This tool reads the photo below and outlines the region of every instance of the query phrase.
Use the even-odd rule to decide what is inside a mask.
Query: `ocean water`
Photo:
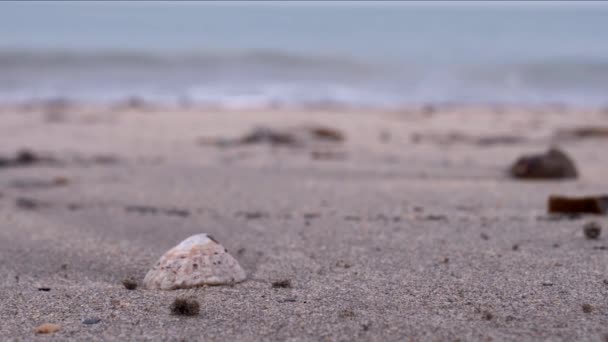
[[[172,103],[187,102],[231,107],[332,105],[374,107],[393,107],[432,103],[564,104],[569,105],[604,106],[608,104],[608,3],[563,3],[540,2],[532,4],[512,2],[483,3],[349,2],[330,3],[242,2],[16,2],[0,2],[0,102],[59,98],[103,102],[135,97],[155,102]]]

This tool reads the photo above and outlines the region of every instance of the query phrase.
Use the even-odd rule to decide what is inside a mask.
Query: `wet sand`
[[[331,110],[247,110],[177,109],[154,107],[38,106],[18,107],[5,105],[0,107],[0,156],[10,156],[25,147],[54,161],[0,168],[0,335],[2,340],[71,340],[246,341],[269,340],[312,341],[415,341],[564,340],[606,341],[608,335],[608,221],[604,217],[553,218],[546,215],[546,201],[550,194],[581,195],[608,193],[606,137],[560,138],[555,133],[561,129],[583,126],[608,126],[608,111],[552,107],[430,107],[386,112]],[[173,291],[126,290],[121,282],[129,276],[141,281],[148,270],[166,250],[195,233],[209,233],[219,240],[246,270],[249,279],[241,284]],[[544,151],[552,144],[558,144],[575,160],[581,177],[572,181],[525,181],[510,179],[506,170],[519,155]],[[241,137],[256,126],[287,128],[302,125],[323,125],[343,132],[344,142],[310,141],[300,147],[254,144],[223,147],[204,142]],[[170,304],[179,295],[195,296],[201,304],[199,315],[190,318],[171,315]],[[589,221],[598,221],[605,229],[598,240],[586,240],[581,227]],[[38,337],[33,330],[42,323],[60,324],[61,331]],[[272,287],[272,281],[290,280],[291,287]],[[101,318],[97,324],[82,324],[86,318]]]

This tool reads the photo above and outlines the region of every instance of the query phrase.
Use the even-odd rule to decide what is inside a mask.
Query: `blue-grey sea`
[[[569,105],[604,106],[608,104],[608,3],[566,2],[429,2],[260,2],[70,2],[43,2],[1,1],[0,6],[0,102],[56,98],[106,102],[136,96],[150,101],[172,103],[184,101],[225,106],[304,105],[328,105],[387,107],[432,103],[564,104]]]

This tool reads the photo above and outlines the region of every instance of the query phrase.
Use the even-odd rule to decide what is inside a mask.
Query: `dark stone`
[[[594,309],[592,305],[587,303],[583,304],[582,305],[582,309],[584,313],[591,313],[593,310]]]
[[[185,316],[195,316],[199,314],[200,310],[200,306],[199,302],[194,299],[182,298],[176,298],[172,304],[170,308],[172,314],[176,315]]]
[[[83,320],[82,323],[87,325],[91,325],[99,323],[102,320],[99,318],[95,317],[91,317]]]
[[[520,179],[570,179],[578,177],[578,172],[574,163],[568,155],[559,149],[553,148],[543,154],[527,155],[521,157],[510,167],[510,173],[512,177]]]
[[[601,233],[602,227],[596,222],[588,222],[588,223],[584,225],[583,230],[584,234],[587,239],[591,239],[593,240],[598,239]]]
[[[272,287],[275,288],[290,288],[292,287],[291,280],[287,279],[282,279],[284,280],[280,280],[272,282]]]
[[[138,287],[138,283],[134,280],[131,278],[127,278],[122,281],[123,286],[128,290],[134,290]]]

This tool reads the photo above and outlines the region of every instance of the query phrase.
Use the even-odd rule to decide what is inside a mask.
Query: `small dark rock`
[[[510,168],[510,173],[512,177],[522,179],[566,179],[578,177],[578,172],[574,163],[568,155],[562,151],[556,148],[552,148],[543,154],[527,155],[519,158]]]
[[[489,321],[493,319],[494,315],[489,311],[484,311],[482,314],[482,318],[485,320]]]
[[[194,299],[184,298],[176,298],[172,304],[170,308],[172,314],[176,315],[185,316],[195,316],[199,314],[200,310],[200,306],[199,302]]]
[[[99,323],[101,320],[100,318],[94,317],[89,317],[91,318],[87,318],[82,321],[82,324],[91,325]]]
[[[543,282],[542,285],[545,286],[549,287],[554,285],[553,283],[547,282]]]
[[[38,291],[48,292],[52,289],[48,287],[40,287],[39,286]]]
[[[483,240],[489,240],[490,236],[485,233],[481,233],[480,236]]]
[[[29,165],[39,161],[40,157],[36,154],[33,152],[29,150],[21,150],[17,152],[15,159],[15,163],[18,165]]]
[[[584,313],[591,313],[594,309],[592,305],[587,303],[583,304],[582,305],[582,309]]]
[[[598,239],[601,233],[602,227],[598,224],[600,223],[594,222],[593,221],[585,224],[583,228],[584,234],[587,239],[591,239],[593,240]]]
[[[519,250],[519,246],[518,244],[514,244],[512,247],[513,252],[514,251],[518,251]]]
[[[608,286],[608,279],[604,279],[603,282],[603,284]]]
[[[128,290],[134,290],[138,287],[138,283],[133,279],[131,278],[127,278],[122,281],[122,285]]]
[[[272,288],[290,288],[292,287],[291,280],[289,279],[282,279],[284,280],[273,281],[272,284]]]
[[[28,210],[35,210],[39,208],[44,205],[39,201],[31,198],[27,198],[22,197],[15,199],[15,204],[19,209]]]

